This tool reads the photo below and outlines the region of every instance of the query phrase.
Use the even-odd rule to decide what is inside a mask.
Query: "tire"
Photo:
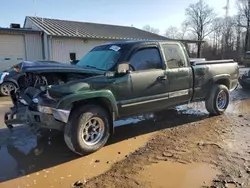
[[[0,86],[0,95],[3,96],[9,96],[10,95],[10,91],[12,90],[16,90],[16,85],[12,82],[3,82]]]
[[[212,115],[220,115],[224,113],[228,106],[229,102],[229,93],[228,88],[224,85],[214,85],[212,88],[211,92],[209,96],[205,102],[206,108],[208,112]],[[219,100],[224,102],[222,102],[220,103]],[[220,97],[220,99],[217,98]],[[220,100],[221,99],[223,100]]]
[[[78,107],[73,110],[69,118],[69,120],[65,127],[64,132],[64,139],[68,147],[74,152],[80,155],[86,155],[94,152],[98,150],[103,147],[106,143],[110,135],[110,128],[109,115],[106,110],[99,106],[95,105],[87,105],[83,107]],[[100,135],[96,135],[96,141],[87,141],[92,139],[89,132],[93,132],[94,131],[98,132],[99,129]],[[99,124],[100,129],[94,127],[90,122]]]

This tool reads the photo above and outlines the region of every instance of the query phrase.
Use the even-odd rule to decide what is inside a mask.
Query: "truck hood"
[[[103,74],[106,72],[90,68],[84,68],[76,65],[66,64],[68,63],[53,62],[49,61],[37,62],[24,61],[22,65],[21,72],[35,72],[40,73],[59,72],[64,73],[62,72],[77,73],[86,73]]]

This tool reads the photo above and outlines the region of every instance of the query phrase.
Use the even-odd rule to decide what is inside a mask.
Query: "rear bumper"
[[[23,107],[17,109],[11,108],[10,111],[5,114],[5,123],[8,128],[13,128],[13,125],[24,124],[38,128],[43,128],[59,130],[63,130],[66,123],[56,120],[52,114],[48,114],[29,110],[28,107]]]

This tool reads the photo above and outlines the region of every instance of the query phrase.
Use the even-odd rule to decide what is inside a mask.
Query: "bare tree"
[[[180,35],[178,28],[173,26],[170,26],[170,27],[166,29],[165,34],[166,37],[173,39],[177,39],[181,36]]]
[[[188,8],[186,9],[187,23],[189,27],[192,31],[195,35],[196,33],[197,40],[201,41],[213,31],[210,27],[215,18],[215,15],[213,9],[208,6],[203,0],[199,0],[198,2],[194,4],[190,4]],[[201,42],[199,42],[197,48],[197,57],[200,57],[201,55]]]
[[[182,23],[180,31],[180,36],[181,34],[180,39],[185,39],[186,33],[187,35],[189,23],[186,21],[182,22]]]
[[[238,13],[241,19],[240,20],[239,26],[240,24],[240,26],[245,28],[246,29],[245,42],[245,47],[244,45],[245,52],[249,50],[249,38],[250,22],[250,0],[239,0],[237,1],[238,11],[240,13]]]
[[[145,25],[142,29],[149,32],[156,34],[159,34],[160,32],[160,30],[156,28],[152,27],[149,25]]]
[[[212,37],[212,43],[214,56],[215,55],[217,56],[219,53],[219,49],[221,49],[221,44],[222,46],[221,41],[222,37],[223,25],[224,20],[221,18],[216,18],[212,24],[211,26],[212,32],[213,30]]]

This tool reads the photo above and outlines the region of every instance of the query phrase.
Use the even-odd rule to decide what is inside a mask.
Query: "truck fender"
[[[215,83],[218,84],[222,84],[228,87],[229,90],[230,88],[230,75],[228,74],[219,74],[221,75],[217,75],[212,78],[212,83],[215,84]]]
[[[116,102],[116,100],[113,94],[110,90],[99,90],[97,91],[87,91],[79,92],[66,96],[61,99],[57,105],[56,109],[64,109],[68,107],[74,103],[75,102],[89,99],[102,98],[108,100],[112,108],[112,115],[113,117],[114,115],[113,120],[118,116],[118,108]]]

